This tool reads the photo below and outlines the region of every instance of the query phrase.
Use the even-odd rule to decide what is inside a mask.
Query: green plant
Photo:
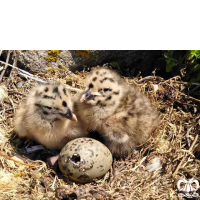
[[[164,55],[166,59],[166,72],[171,72],[173,67],[177,66],[179,63],[179,61],[173,58],[173,52],[175,51],[171,50],[168,50],[170,51],[166,51],[164,54]]]
[[[185,77],[186,81],[195,82],[200,82],[200,50],[191,50],[185,51],[185,54],[183,55],[177,56],[175,58],[174,53],[176,51],[170,50],[168,51],[164,51],[164,56],[166,59],[166,72],[170,72],[174,70],[172,69],[175,68],[179,67],[179,69],[184,68],[186,69],[186,75]]]

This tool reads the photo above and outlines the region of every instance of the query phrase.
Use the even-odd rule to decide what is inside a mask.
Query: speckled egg
[[[68,176],[70,179],[80,183],[84,183],[92,181],[94,179],[99,178],[106,174],[106,172],[110,169],[112,162],[112,155],[108,148],[103,144],[96,140],[89,138],[80,138],[73,140],[66,144],[65,146],[61,151],[58,161],[59,167],[62,173]]]

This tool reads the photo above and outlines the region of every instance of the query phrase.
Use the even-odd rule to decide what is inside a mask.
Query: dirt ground
[[[33,141],[28,141],[18,138],[13,130],[13,119],[14,113],[21,101],[25,98],[29,91],[37,82],[30,79],[26,79],[18,74],[17,70],[13,69],[9,77],[3,79],[0,89],[0,194],[0,199],[32,199],[36,200],[55,199],[139,199],[178,199],[177,183],[180,178],[184,178],[189,181],[193,176],[196,180],[200,181],[200,112],[200,100],[188,95],[189,85],[181,80],[179,76],[167,80],[154,76],[146,78],[137,77],[135,78],[125,78],[127,83],[135,86],[149,97],[156,109],[160,112],[161,124],[147,142],[124,160],[114,160],[111,170],[102,178],[93,182],[85,184],[79,184],[72,182],[66,177],[59,172],[53,170],[46,164],[45,159],[48,155],[55,155],[56,152],[46,150],[30,155],[26,155],[25,151],[25,147],[33,145]],[[52,69],[45,73],[33,74],[43,80],[47,80],[51,79],[62,82],[69,86],[79,89],[83,89],[84,78],[87,72],[80,72],[76,74],[66,70],[60,69]]]

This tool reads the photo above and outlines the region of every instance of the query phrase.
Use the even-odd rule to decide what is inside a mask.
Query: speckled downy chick
[[[73,102],[70,93],[63,84],[53,83],[48,83],[43,85],[38,86],[32,89],[25,102],[22,103],[19,108],[16,112],[14,124],[14,128],[17,133],[20,137],[24,137],[38,142],[43,145],[47,148],[52,149],[60,149],[69,141],[80,136],[84,135],[80,124],[75,122],[77,120],[76,116],[73,112]]]
[[[126,156],[136,148],[136,146],[143,144],[148,138],[151,133],[158,123],[158,115],[156,110],[152,106],[149,100],[146,96],[139,92],[139,90],[133,86],[126,84],[117,73],[112,70],[103,68],[98,68],[93,70],[92,70],[86,79],[86,90],[82,95],[80,100],[82,103],[77,108],[77,113],[84,124],[86,124],[88,130],[92,129],[98,131],[103,138],[105,144],[116,158],[121,158]]]

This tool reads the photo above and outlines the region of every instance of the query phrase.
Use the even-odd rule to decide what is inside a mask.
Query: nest
[[[155,107],[160,113],[161,123],[146,143],[131,154],[124,160],[114,160],[111,170],[102,178],[93,182],[85,184],[77,184],[68,180],[68,178],[48,167],[43,158],[47,153],[52,155],[55,153],[50,151],[39,153],[35,159],[24,159],[24,147],[32,144],[33,142],[19,139],[13,131],[13,119],[14,113],[20,103],[36,83],[34,80],[26,79],[19,74],[18,70],[13,69],[9,77],[3,79],[0,88],[0,145],[0,193],[1,199],[44,199],[149,199],[178,199],[177,186],[177,181],[181,178],[189,179],[193,177],[200,181],[200,143],[199,139],[200,113],[200,100],[187,95],[188,84],[182,81],[179,77],[175,77],[168,80],[153,76],[146,78],[125,78],[127,83],[135,86],[149,97]],[[75,74],[67,70],[57,69],[59,70],[51,70],[47,73],[38,73],[34,75],[43,80],[54,80],[62,82],[75,89],[74,93],[83,88],[84,78],[87,72],[83,72]]]

